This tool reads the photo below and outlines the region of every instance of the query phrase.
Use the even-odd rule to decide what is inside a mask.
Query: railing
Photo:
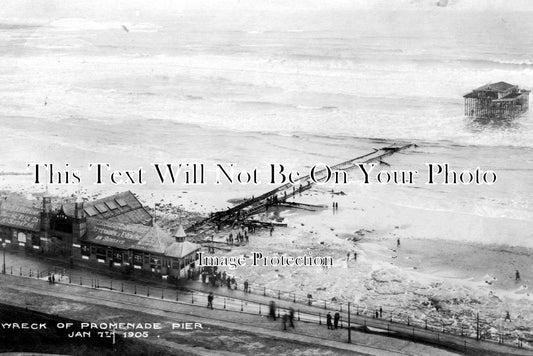
[[[429,315],[426,319],[414,318],[408,313],[404,311],[390,310],[386,310],[379,306],[373,305],[359,305],[351,303],[351,311],[356,315],[372,319],[376,319],[387,320],[391,323],[402,324],[410,327],[414,327],[439,333],[471,338],[478,340],[488,341],[520,347],[526,342],[531,344],[533,340],[528,340],[524,339],[515,331],[507,330],[479,317],[479,313],[470,317],[465,316],[444,319]],[[247,293],[258,295],[271,298],[320,308],[325,310],[325,315],[329,311],[338,311],[341,313],[346,312],[348,302],[344,301],[327,300],[310,297],[306,295],[276,289],[268,288],[262,285],[254,283],[249,283]],[[491,330],[498,330],[498,332],[491,332]],[[242,284],[240,289],[244,291]]]
[[[494,326],[478,317],[467,322],[437,325],[421,320],[412,319],[408,314],[394,311],[369,312],[369,308],[362,308],[353,304],[307,298],[292,292],[270,289],[254,284],[249,287],[249,293],[280,300],[289,301],[291,306],[275,306],[275,317],[281,317],[293,310],[295,320],[309,323],[326,324],[327,312],[339,312],[340,317],[338,328],[346,329],[350,319],[350,331],[356,329],[365,332],[373,332],[372,328],[379,329],[380,333],[412,340],[432,343],[460,351],[480,349],[480,340],[521,348],[527,345],[527,340],[521,339],[513,331],[503,330],[495,334],[486,332]],[[30,268],[7,266],[5,273],[19,277],[37,279],[50,283],[68,284],[109,291],[193,305],[208,306],[208,292],[191,290],[185,291],[163,285],[159,287],[127,281],[108,279],[95,275],[91,277],[74,275],[62,268],[53,268],[49,270],[35,270]],[[254,315],[270,315],[270,306],[264,303],[215,294],[212,309],[217,309]]]

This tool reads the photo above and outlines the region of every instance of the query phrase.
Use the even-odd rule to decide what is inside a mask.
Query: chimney
[[[46,192],[43,196],[43,206],[42,204],[43,213],[48,214],[51,212],[51,198]]]
[[[75,203],[75,210],[74,215],[76,219],[81,219],[85,218],[84,205],[83,200],[80,198],[82,197],[78,197]]]

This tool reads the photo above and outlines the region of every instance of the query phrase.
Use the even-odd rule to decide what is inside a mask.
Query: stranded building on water
[[[465,115],[480,118],[513,118],[527,111],[529,102],[529,90],[521,89],[519,87],[502,81],[497,83],[488,84],[480,87],[465,95],[464,96]]]
[[[128,191],[88,203],[79,202],[63,205],[57,209],[53,209],[51,198],[44,195],[41,207],[35,207],[32,202],[22,198],[14,200],[0,199],[0,241],[4,248],[23,249],[56,256],[63,256],[67,259],[86,260],[116,268],[134,269],[147,271],[160,275],[183,276],[188,268],[196,259],[200,246],[185,240],[186,236],[181,223],[174,235],[153,223],[153,218],[132,193]]]

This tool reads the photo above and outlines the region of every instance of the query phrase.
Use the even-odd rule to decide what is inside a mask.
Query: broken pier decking
[[[247,200],[233,207],[226,210],[213,213],[210,217],[206,218],[187,228],[187,232],[200,232],[207,228],[228,223],[232,223],[236,220],[240,220],[263,211],[271,204],[282,203],[289,198],[301,192],[311,188],[314,183],[308,174],[298,179],[295,184],[289,183],[284,184],[259,196]],[[369,153],[340,163],[330,167],[331,170],[344,171],[354,168],[358,164],[375,162],[400,151],[414,146],[414,144],[408,144],[401,146],[390,146],[377,149]],[[316,181],[324,181],[327,177],[327,169],[315,172],[315,177]]]

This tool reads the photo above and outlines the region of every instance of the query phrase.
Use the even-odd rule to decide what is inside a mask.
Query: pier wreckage
[[[298,179],[295,184],[289,183],[282,185],[259,196],[249,199],[226,210],[213,213],[207,218],[196,223],[190,226],[185,230],[189,233],[201,234],[214,229],[219,230],[227,226],[233,227],[238,223],[250,222],[259,225],[269,225],[273,224],[251,219],[253,215],[268,212],[269,207],[273,206],[296,207],[310,210],[314,210],[318,206],[307,204],[289,202],[286,200],[302,192],[311,188],[315,182],[311,180],[309,174]],[[330,167],[333,170],[345,171],[355,168],[357,164],[377,162],[382,162],[382,159],[402,150],[415,146],[413,143],[399,146],[394,145],[381,148],[367,154],[342,162]],[[316,182],[324,181],[327,177],[326,169],[316,172],[315,177]]]
[[[177,279],[182,278],[194,267],[202,244],[208,242],[207,247],[214,249],[211,233],[222,228],[244,225],[258,227],[269,227],[273,224],[284,225],[274,222],[266,222],[253,219],[253,215],[268,211],[269,207],[278,206],[314,210],[324,208],[316,205],[287,202],[287,199],[308,189],[316,182],[324,181],[327,177],[327,171],[316,171],[315,182],[308,176],[304,176],[292,183],[282,185],[268,192],[223,211],[213,213],[208,217],[188,227],[185,232],[181,222],[176,231],[169,231],[160,227],[150,213],[130,191],[120,193],[89,202],[79,200],[74,203],[58,202],[53,206],[51,197],[47,193],[43,195],[41,205],[25,198],[0,199],[0,241],[3,249],[17,250],[61,257],[71,263],[75,261],[99,264],[129,272],[137,270],[164,276],[171,276]],[[414,145],[410,144],[401,146],[389,146],[335,165],[330,169],[341,170],[348,170],[362,163],[380,162],[384,158]],[[4,266],[2,272],[7,273]]]
[[[463,96],[464,98],[464,108],[465,116],[490,119],[509,119],[514,118],[526,112],[529,106],[529,90],[521,89],[517,86],[502,81],[497,83],[493,83],[482,86]]]

